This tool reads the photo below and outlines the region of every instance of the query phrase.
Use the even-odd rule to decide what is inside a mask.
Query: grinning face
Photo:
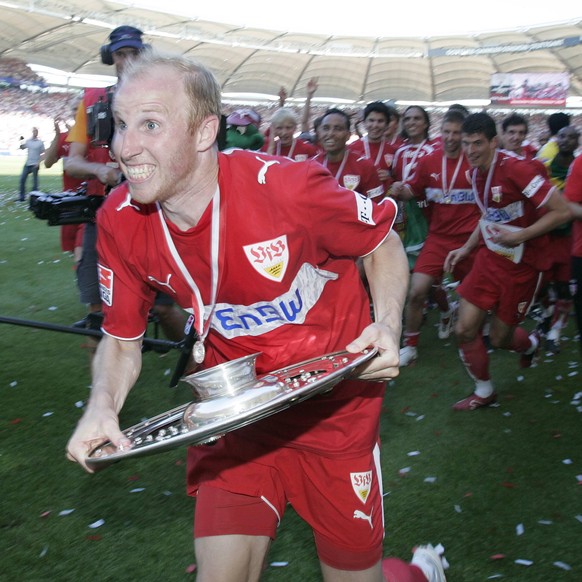
[[[163,202],[192,188],[193,180],[200,163],[197,145],[200,129],[188,130],[190,105],[180,75],[172,69],[158,65],[143,75],[121,84],[116,93],[114,104],[115,131],[112,146],[113,151],[127,180],[132,198],[141,203]]]
[[[369,141],[374,142],[378,142],[382,139],[388,123],[385,115],[379,112],[371,111],[365,119],[364,123],[368,136]]]
[[[319,141],[324,150],[331,155],[342,153],[345,149],[345,146],[350,136],[350,132],[348,128],[344,117],[335,113],[333,113],[325,116],[318,130]]]
[[[527,127],[523,123],[518,125],[509,125],[503,134],[503,147],[512,152],[519,153],[521,150],[523,141],[524,141],[527,134]]]
[[[417,107],[411,107],[403,114],[403,128],[406,132],[410,141],[414,143],[422,141],[425,137],[428,131],[428,125],[422,110]]]
[[[442,141],[445,153],[449,157],[457,157],[461,151],[462,131],[462,122],[452,122],[448,121],[442,124],[441,133]]]
[[[484,171],[488,170],[493,159],[498,142],[497,137],[493,137],[490,141],[483,133],[467,134],[462,134],[462,148],[471,166]]]

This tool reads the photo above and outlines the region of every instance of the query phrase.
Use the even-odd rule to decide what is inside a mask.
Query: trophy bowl
[[[277,413],[316,395],[330,391],[338,383],[353,374],[355,369],[375,356],[378,351],[374,348],[358,353],[336,352],[301,362],[257,377],[254,365],[259,354],[252,354],[188,376],[184,380],[194,387],[199,399],[148,419],[122,431],[131,443],[131,447],[119,450],[108,440],[91,450],[86,460],[88,465],[97,469],[126,458],[152,454],[172,449],[182,445],[199,445],[214,442],[225,434]]]
[[[228,396],[233,396],[242,391],[249,386],[257,382],[256,367],[256,360],[260,353],[254,353],[213,367],[205,370],[188,375],[182,379],[193,387],[198,396],[203,400],[217,397]]]

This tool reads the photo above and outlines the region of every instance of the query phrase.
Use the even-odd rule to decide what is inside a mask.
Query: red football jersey
[[[546,174],[540,167],[539,162],[529,160],[498,150],[491,166],[491,173],[487,191],[488,174],[474,169],[472,175],[476,199],[485,219],[493,222],[524,228],[536,222],[540,215],[539,210],[546,202],[553,187]],[[542,271],[548,267],[548,258],[545,251],[548,247],[548,236],[544,235],[525,242],[522,262]],[[492,253],[501,262],[506,260],[499,255]]]
[[[383,139],[378,142],[369,142],[366,135],[348,145],[348,148],[359,156],[370,160],[377,169],[382,169],[390,171],[396,150],[398,149],[400,142],[396,141],[392,144]]]
[[[275,145],[275,149],[272,155],[288,157],[296,161],[304,161],[315,156],[318,152],[318,148],[312,144],[298,138],[294,138],[290,146],[283,146],[279,140]],[[267,152],[269,143],[265,143],[261,150],[263,152]]]
[[[567,200],[578,204],[582,204],[582,157],[577,157],[570,166],[563,194]],[[574,220],[572,224],[572,237],[573,241],[572,248],[572,255],[578,257],[582,257],[582,220]]]
[[[480,210],[476,205],[470,177],[471,167],[463,154],[457,159],[447,158],[442,149],[438,149],[420,158],[412,178],[406,182],[410,187],[417,198],[426,199],[429,205],[430,218],[429,227],[429,234],[448,235],[453,236],[465,234],[469,236],[475,228],[480,217]]]
[[[206,342],[205,367],[258,352],[257,373],[262,374],[303,360],[343,349],[370,321],[368,297],[362,284],[354,258],[368,254],[384,241],[393,225],[397,208],[391,199],[377,205],[364,196],[341,187],[316,161],[298,164],[286,159],[242,150],[219,154],[219,189],[196,226],[184,232],[166,220],[159,206],[134,203],[125,184],[112,191],[99,212],[99,257],[105,333],[123,339],[141,338],[156,289],[165,292],[184,308],[192,307],[198,290],[211,324]],[[350,450],[369,449],[377,435],[377,425],[384,387],[382,383],[346,381],[324,396],[315,398],[239,431],[249,438],[319,450],[329,456]],[[212,241],[218,242],[217,269],[213,267]],[[213,276],[217,282],[216,299],[212,301]],[[346,430],[346,423],[359,430]]]
[[[317,155],[314,159],[323,165],[342,186],[351,190],[359,192],[366,195],[370,198],[375,198],[384,194],[384,188],[378,176],[376,169],[370,160],[359,156],[354,152],[346,148],[344,158],[339,162],[328,162],[325,152]]]

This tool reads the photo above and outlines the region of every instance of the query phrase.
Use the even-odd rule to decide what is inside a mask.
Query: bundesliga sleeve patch
[[[354,192],[355,197],[356,201],[357,207],[358,220],[366,224],[370,225],[374,225],[376,224],[373,218],[373,203],[368,197],[358,193]]]
[[[544,177],[540,175],[536,175],[525,188],[522,193],[527,197],[530,198],[536,194],[545,181]]]
[[[114,279],[114,274],[112,270],[103,266],[99,264],[98,266],[99,290],[101,299],[107,306],[112,306],[113,283]]]

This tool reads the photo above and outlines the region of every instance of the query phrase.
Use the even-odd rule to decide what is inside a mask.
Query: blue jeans
[[[27,165],[25,164],[23,168],[20,180],[20,194],[19,198],[21,201],[25,200],[25,190],[26,182],[28,175],[32,173],[33,177],[33,189],[34,191],[38,190],[38,179],[39,165]]]

